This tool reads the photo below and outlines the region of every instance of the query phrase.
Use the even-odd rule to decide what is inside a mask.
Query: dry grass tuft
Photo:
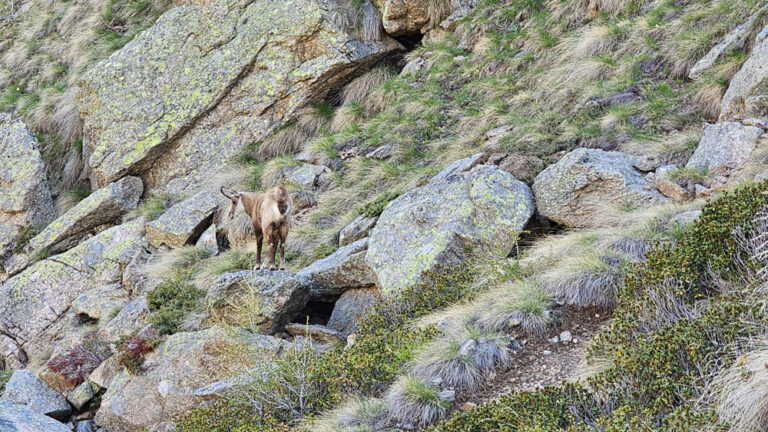
[[[363,118],[364,113],[362,105],[359,103],[353,103],[339,107],[335,112],[330,127],[333,132],[339,132],[343,131],[359,121]]]
[[[721,422],[730,425],[730,431],[739,432],[747,432],[763,430],[768,421],[768,366],[768,351],[765,341],[761,341],[762,346],[743,355],[729,368],[723,371],[714,381],[711,389],[715,398],[715,407]]]
[[[377,41],[381,40],[384,34],[382,19],[377,8],[373,4],[371,0],[367,0],[361,9],[363,23],[362,30],[362,39],[366,41]]]
[[[508,342],[507,338],[495,332],[482,331],[474,327],[458,325],[454,328],[444,329],[445,336],[433,343],[428,345],[421,350],[413,361],[410,371],[413,376],[421,378],[426,382],[439,382],[443,385],[461,391],[471,391],[476,390],[490,372],[500,367],[505,367],[509,361],[509,354],[506,346]]]
[[[369,71],[352,81],[344,87],[341,97],[342,105],[360,104],[364,104],[372,92],[378,88],[385,82],[395,76],[394,69],[384,66],[377,67]]]
[[[260,161],[266,161],[279,156],[287,156],[292,155],[301,150],[304,144],[310,137],[303,128],[297,127],[294,125],[282,129],[263,140],[255,154],[256,158]],[[310,121],[310,126],[313,126]]]
[[[412,376],[402,376],[392,386],[386,396],[386,401],[390,408],[390,418],[402,425],[409,428],[420,428],[431,424],[446,416],[450,404],[440,399],[438,389],[432,385]]]
[[[196,246],[186,246],[184,247],[170,250],[162,253],[154,254],[151,260],[146,263],[145,268],[145,272],[150,282],[150,285],[155,285],[164,279],[167,279],[176,269],[187,268],[204,260],[211,255],[205,250]]]
[[[324,415],[313,423],[309,429],[313,432],[353,432],[374,431],[383,430],[387,421],[387,415],[389,408],[384,400],[375,398],[354,398],[336,409]]]
[[[531,335],[541,336],[554,323],[548,309],[551,302],[547,295],[540,287],[536,278],[527,278],[522,280],[505,284],[499,289],[491,291],[488,295],[487,310],[481,312],[477,325],[487,330],[494,331],[508,331],[518,326]]]

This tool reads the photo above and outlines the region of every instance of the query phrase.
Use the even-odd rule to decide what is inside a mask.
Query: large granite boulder
[[[46,177],[44,164],[38,149],[37,141],[21,120],[14,120],[10,115],[0,113],[0,273],[3,273],[2,267],[13,252],[20,235],[27,229],[45,225],[55,218],[55,212]]]
[[[338,249],[328,257],[316,261],[296,274],[310,285],[311,299],[316,300],[321,300],[331,297],[336,297],[350,289],[373,286],[375,282],[375,277],[365,259],[368,247],[368,238],[364,238],[353,243]]]
[[[721,103],[720,121],[740,118],[757,117],[768,118],[768,69],[768,25],[757,36],[751,52],[741,68],[731,80]]]
[[[258,270],[260,271],[245,271],[223,274],[216,280],[209,290],[206,297],[207,303],[216,309],[217,317],[223,322],[267,334],[272,334],[283,330],[284,326],[304,308],[309,300],[310,291],[307,283],[295,275],[284,271]]]
[[[344,246],[348,245],[361,239],[367,237],[375,225],[379,217],[369,217],[362,215],[360,215],[341,230],[339,234],[339,245]]]
[[[493,166],[481,165],[466,172],[455,174],[405,193],[387,205],[371,234],[366,259],[376,276],[377,284],[385,295],[398,292],[421,281],[425,273],[442,270],[467,261],[470,254],[476,258],[506,256],[512,248],[519,234],[534,212],[534,203],[530,188],[510,174]]]
[[[65,398],[46,383],[29,370],[18,370],[13,373],[10,379],[6,384],[0,401],[9,402],[19,405],[23,405],[35,412],[44,415],[63,421],[69,420],[72,408]]]
[[[126,305],[122,307],[116,315],[107,321],[99,320],[99,336],[106,342],[114,343],[121,339],[134,334],[148,324],[150,312],[146,296],[139,296]]]
[[[38,251],[45,250],[49,253],[58,253],[75,245],[93,229],[106,224],[115,224],[124,213],[136,208],[143,191],[143,185],[141,179],[134,177],[126,177],[92,193],[64,214],[52,222],[41,232],[31,239],[24,252],[31,255]]]
[[[705,129],[699,144],[694,153],[687,163],[686,168],[692,169],[717,171],[728,169],[738,168],[748,161],[753,150],[757,147],[759,139],[764,132],[760,127],[746,126],[736,122],[723,122],[711,125]]]
[[[243,330],[217,326],[205,330],[171,335],[151,352],[144,360],[145,372],[139,375],[132,374],[124,369],[118,372],[110,382],[108,391],[103,395],[100,408],[95,417],[96,424],[111,432],[132,432],[145,429],[157,430],[168,427],[205,401],[216,398],[211,392],[198,392],[197,390],[254,366],[257,357],[276,356],[288,346],[287,342],[268,336],[251,334]]]
[[[143,246],[144,223],[143,218],[106,230],[66,252],[37,263],[10,279],[0,287],[0,333],[13,340],[28,358],[34,358],[49,350],[53,342],[61,338],[66,327],[66,316],[73,301],[81,294],[94,287],[120,283],[122,269]]]
[[[340,332],[346,335],[353,333],[357,330],[359,319],[364,316],[369,308],[381,300],[381,294],[378,288],[373,287],[369,288],[348,290],[336,302],[327,326]]]
[[[23,405],[19,405],[8,402],[0,402],[0,432],[72,432],[71,428],[51,418],[38,413]]]
[[[633,165],[634,161],[633,157],[619,152],[608,152],[596,149],[581,148],[569,152],[561,160],[542,171],[535,179],[533,187],[537,208],[541,215],[558,223],[570,227],[597,227],[603,223],[599,216],[606,206],[639,206],[666,201],[665,197],[656,190]]]
[[[178,248],[197,240],[200,236],[210,225],[214,214],[220,202],[218,192],[211,189],[204,189],[193,196],[173,206],[157,219],[147,224],[147,241],[151,246],[156,247],[164,244],[170,247]]]
[[[84,124],[84,147],[93,185],[101,186],[130,173],[140,174],[152,192],[191,193],[249,143],[259,140],[286,120],[292,119],[299,107],[318,100],[388,54],[403,48],[391,38],[363,42],[328,18],[331,8],[328,0],[236,1],[214,0],[189,2],[167,12],[123,48],[89,70],[84,76],[78,97]]]

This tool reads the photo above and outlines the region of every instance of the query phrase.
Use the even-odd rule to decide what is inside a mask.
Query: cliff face
[[[255,0],[59,2],[47,9],[37,0],[0,8],[0,91],[0,184],[0,424],[21,430],[98,430],[263,431],[458,430],[592,428],[646,424],[691,430],[732,425],[752,431],[764,408],[737,415],[744,387],[734,380],[742,365],[760,380],[753,364],[731,359],[765,354],[737,342],[764,329],[764,285],[765,183],[768,167],[767,19],[764,6],[749,2],[534,2],[519,0]],[[258,269],[253,222],[230,190],[263,192],[277,184],[287,187],[291,200],[286,270]],[[595,356],[605,356],[608,365],[584,367]]]

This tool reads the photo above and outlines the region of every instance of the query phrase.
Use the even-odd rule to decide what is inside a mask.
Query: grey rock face
[[[304,164],[299,167],[291,171],[286,178],[286,181],[297,184],[306,190],[312,190],[318,187],[321,175],[329,171],[328,167],[322,165]]]
[[[266,334],[273,334],[281,330],[308,302],[310,295],[309,286],[297,276],[284,271],[258,270],[260,271],[242,271],[220,275],[207,294],[207,302],[217,309],[219,316],[227,323],[244,327]],[[247,313],[242,313],[243,307],[247,309]]]
[[[375,278],[365,259],[369,239],[365,238],[346,246],[341,247],[331,255],[323,259],[314,262],[309,266],[297,273],[298,277],[310,285],[311,298],[320,300],[330,296],[337,296],[349,289],[372,286],[375,282]]]
[[[286,326],[286,331],[293,336],[299,336],[308,337],[313,341],[329,344],[341,343],[343,340],[342,334],[338,331],[322,325],[309,325],[298,323],[291,323]]]
[[[203,233],[197,241],[196,246],[206,251],[212,256],[217,255],[219,251],[218,244],[216,236],[216,226],[212,224]]]
[[[37,141],[21,120],[14,120],[9,114],[0,114],[0,185],[0,256],[0,265],[4,265],[4,262],[14,250],[18,237],[25,228],[36,226],[43,226],[55,218],[55,213],[45,173],[45,167],[38,149]]]
[[[99,325],[99,334],[102,339],[109,342],[114,342],[123,337],[129,336],[145,326],[148,322],[150,311],[145,296],[140,296],[131,301],[120,309],[116,316],[107,318],[106,320],[100,320]]]
[[[643,176],[633,165],[633,158],[623,153],[581,148],[569,152],[561,160],[542,171],[535,179],[533,187],[537,208],[541,215],[569,227],[595,227],[601,224],[599,213],[604,206],[644,205],[663,202],[666,200]]]
[[[128,293],[120,283],[113,283],[91,289],[83,293],[72,302],[72,310],[77,314],[86,316],[92,319],[108,321],[113,317],[109,316],[116,310],[120,310],[129,300]]]
[[[177,248],[197,239],[209,226],[220,201],[217,190],[206,189],[175,205],[162,214],[159,218],[147,224],[147,240],[151,246],[158,247],[164,244],[170,247]]]
[[[74,299],[93,287],[120,283],[122,269],[142,246],[142,238],[144,229],[143,220],[139,219],[107,230],[64,253],[37,263],[10,279],[0,287],[0,298],[4,299],[0,304],[0,332],[15,340],[28,357],[36,357],[51,347],[53,341],[61,338],[66,322],[66,316]]]
[[[487,159],[487,155],[484,153],[478,153],[466,158],[458,160],[450,164],[430,180],[433,182],[438,182],[446,179],[452,175],[461,173],[469,170],[480,164],[484,163]]]
[[[749,56],[741,68],[731,80],[728,88],[722,99],[720,121],[742,117],[768,117],[768,111],[759,108],[765,108],[765,104],[750,102],[756,100],[764,99],[768,94],[765,83],[768,79],[768,27],[765,27],[756,38],[755,43]],[[758,107],[758,111],[753,110]]]
[[[478,258],[490,256],[506,256],[513,246],[518,235],[534,212],[533,198],[529,187],[510,174],[493,166],[480,165],[467,172],[447,176],[401,195],[385,208],[371,234],[366,260],[376,275],[377,284],[385,295],[392,294],[420,282],[426,272],[441,270],[465,262],[469,252]]]
[[[359,318],[363,316],[369,308],[381,299],[381,294],[377,287],[362,289],[355,289],[347,291],[336,301],[332,314],[328,322],[328,327],[332,328],[346,335],[353,333],[357,330],[357,325]]]
[[[251,366],[255,356],[267,357],[276,355],[288,344],[271,336],[253,335],[243,330],[227,329],[218,326],[196,332],[178,333],[170,336],[147,355],[144,363],[151,366],[141,375],[130,374],[123,368],[111,381],[108,391],[103,395],[100,409],[95,418],[96,424],[112,432],[133,432],[144,429],[151,429],[180,420],[183,416],[206,400],[215,399],[216,395],[209,392],[198,392],[197,390],[241,372]]]
[[[51,417],[59,420],[66,421],[71,413],[72,408],[65,398],[29,370],[16,370],[6,385],[0,401],[8,402],[19,405],[24,405],[33,412]]]
[[[89,70],[83,78],[78,100],[84,123],[84,147],[87,162],[93,172],[91,183],[101,186],[131,173],[141,176],[152,192],[194,193],[202,183],[244,149],[247,144],[261,139],[285,121],[292,119],[298,109],[311,100],[321,100],[328,92],[352,78],[360,69],[375,63],[388,53],[402,48],[394,40],[384,37],[377,41],[362,41],[327,19],[330,7],[327,2],[318,0],[252,1],[215,1],[185,3],[167,12],[123,48]]]
[[[363,215],[360,215],[340,231],[339,238],[339,246],[345,246],[368,236],[370,232],[375,225],[378,218],[376,217],[367,217]]]
[[[120,216],[136,207],[143,191],[143,185],[140,178],[135,177],[126,177],[92,193],[63,215],[52,222],[39,234],[31,240],[25,252],[31,254],[37,251],[47,250],[51,253],[58,253],[74,246],[86,235],[92,230],[105,224],[115,224]]]
[[[71,428],[51,418],[35,412],[26,406],[14,404],[9,402],[0,402],[0,431],[5,432],[71,432]]]
[[[726,168],[738,168],[748,160],[752,152],[757,146],[759,138],[763,134],[763,130],[757,127],[745,126],[736,122],[723,122],[707,126],[696,150],[686,165],[686,168],[704,170],[716,170]]]

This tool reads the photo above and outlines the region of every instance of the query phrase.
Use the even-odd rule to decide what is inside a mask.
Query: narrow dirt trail
[[[460,409],[465,403],[470,402],[478,405],[482,403],[499,397],[516,389],[531,390],[563,382],[583,374],[586,351],[592,338],[600,329],[605,327],[610,319],[610,314],[594,308],[584,308],[562,307],[559,312],[560,325],[552,328],[541,338],[532,338],[528,335],[511,333],[523,348],[513,352],[510,368],[489,378],[480,391],[471,395],[466,395],[458,400],[455,406]],[[565,331],[570,332],[572,339],[568,341],[559,341],[559,335]],[[558,342],[553,341],[553,337],[558,337]]]

